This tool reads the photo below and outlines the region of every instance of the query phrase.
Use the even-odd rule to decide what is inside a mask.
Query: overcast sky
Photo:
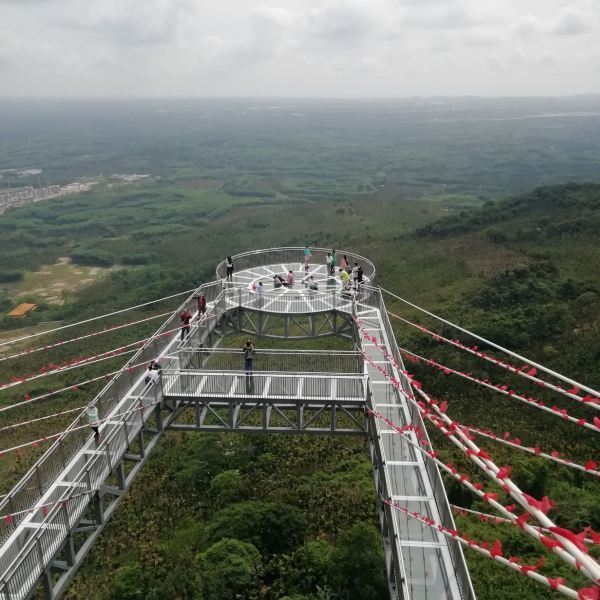
[[[429,95],[566,95],[587,92],[600,93],[600,0],[278,0],[255,3],[251,0],[0,0],[0,96],[312,96],[363,97]]]

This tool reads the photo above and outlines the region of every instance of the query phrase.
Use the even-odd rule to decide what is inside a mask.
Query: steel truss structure
[[[396,499],[448,527],[455,527],[438,469],[381,422],[367,415],[367,407],[400,425],[414,423],[424,429],[418,415],[370,363],[382,364],[407,387],[411,386],[375,345],[362,342],[353,319],[357,319],[391,351],[397,364],[402,364],[379,290],[368,286],[350,292],[337,285],[320,292],[300,285],[296,288],[274,289],[263,296],[246,287],[248,280],[269,282],[276,273],[301,270],[301,248],[260,251],[233,258],[248,269],[236,272],[237,282],[224,282],[223,264],[216,270],[221,279],[201,287],[181,306],[194,312],[193,327],[184,337],[162,334],[177,325],[178,310],[95,399],[103,421],[100,444],[75,427],[83,423],[84,415],[73,423],[73,432],[60,437],[0,504],[0,514],[14,514],[10,522],[0,522],[0,600],[25,600],[41,588],[48,600],[58,599],[165,431],[258,432],[331,435],[367,435],[378,497]],[[405,521],[384,502],[379,503],[391,598],[395,600],[448,599],[470,600],[475,598],[460,545],[436,532]],[[221,348],[228,335],[240,333],[281,339],[314,338],[336,335],[354,340],[355,352],[301,351],[258,351],[252,373],[243,371],[241,351]],[[158,383],[145,383],[142,371],[129,366],[156,358],[163,364]],[[365,266],[365,280],[372,281],[376,270],[366,259],[345,253]],[[196,296],[203,293],[209,309],[203,315],[196,311]],[[323,264],[310,264],[310,272],[323,272]]]

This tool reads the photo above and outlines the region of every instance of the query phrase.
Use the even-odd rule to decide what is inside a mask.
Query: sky
[[[479,95],[484,96],[534,96],[600,93],[600,0],[281,0],[258,2],[243,0],[0,0],[0,97],[136,97],[140,96],[175,97],[383,97]]]

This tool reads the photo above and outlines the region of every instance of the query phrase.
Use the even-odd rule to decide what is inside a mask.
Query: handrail
[[[61,436],[56,439],[47,451],[42,454],[0,502],[0,513],[9,512],[17,512],[21,507],[16,504],[18,495],[22,492],[30,503],[35,504],[44,493],[58,474],[75,455],[77,450],[66,457],[62,454],[67,436],[71,433],[72,429],[85,422],[85,409],[73,421]],[[223,293],[221,283],[216,281],[200,285],[180,306],[173,314],[124,365],[119,372],[96,396],[92,402],[96,407],[106,400],[110,401],[108,407],[102,407],[104,412],[109,412],[120,399],[121,395],[117,387],[123,383],[123,378],[127,379],[127,387],[133,386],[133,379],[128,370],[131,366],[138,363],[143,356],[144,362],[156,356],[159,352],[157,341],[164,332],[171,329],[181,310],[188,307],[195,308],[194,296],[199,293],[211,296],[210,301],[218,299]],[[59,455],[59,471],[55,473],[55,468],[43,469],[53,457]],[[10,535],[10,531],[3,533],[2,529],[8,529],[6,524],[0,522],[0,546]],[[81,447],[87,438],[85,433],[74,447]],[[39,481],[40,473],[46,474],[47,480]],[[15,519],[10,526],[14,529],[20,520]],[[33,479],[34,483],[33,490],[27,487]],[[114,398],[111,403],[111,394],[115,390]],[[69,441],[72,445],[74,436],[70,436]],[[141,372],[140,366],[135,371]],[[151,347],[152,353],[147,352]]]
[[[96,450],[91,460],[85,463],[73,478],[71,485],[64,489],[62,494],[62,498],[56,501],[54,505],[49,508],[40,526],[26,542],[12,561],[2,575],[4,581],[7,581],[11,574],[19,565],[24,555],[31,550],[32,546],[36,544],[39,538],[43,535],[44,529],[43,525],[49,524],[58,512],[62,510],[61,499],[70,499],[72,491],[79,491],[78,485],[83,475],[89,473],[99,460],[105,457],[105,452],[110,449],[110,445],[121,431],[122,425],[132,413],[131,410],[127,413],[122,415],[119,420],[119,425],[112,430],[102,441]],[[142,390],[136,399],[135,404],[139,403],[140,399],[154,384],[148,383]],[[143,416],[140,420],[140,428],[143,423]]]
[[[247,258],[252,257],[264,256],[269,257],[269,261],[259,262],[254,262],[248,266],[259,266],[291,261],[301,263],[303,259],[303,247],[277,247],[279,248],[261,249],[237,254],[232,256],[236,269],[239,270],[239,265],[235,263]],[[368,259],[360,255],[350,251],[342,250],[336,250],[336,255],[341,256],[346,255],[349,259],[349,263],[358,262],[363,266],[364,275],[369,281],[373,281],[376,275],[376,269],[374,264]],[[316,252],[322,260],[318,261],[325,264],[325,256],[331,249],[316,247],[309,248],[314,257]],[[224,280],[226,277],[226,272],[225,259],[217,265],[216,271],[216,275],[219,280]],[[280,255],[286,253],[290,257],[286,260],[274,257],[278,254]]]
[[[265,377],[303,379],[326,379],[335,378],[361,380],[366,380],[367,378],[364,374],[360,373],[326,372],[312,372],[308,373],[304,372],[284,371],[252,371],[250,376],[255,377]],[[231,370],[223,369],[219,370],[195,369],[160,369],[160,375],[178,375],[184,372],[186,376],[218,376],[222,375],[233,376],[245,376],[246,372],[242,369],[236,370]]]

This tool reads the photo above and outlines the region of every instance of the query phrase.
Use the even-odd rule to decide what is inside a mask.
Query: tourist
[[[358,272],[359,270],[358,263],[354,263],[354,267],[353,267],[351,272],[352,280],[352,286],[355,290],[358,286]]]
[[[358,267],[357,274],[357,284],[360,285],[363,283],[363,271],[362,266],[359,265]]]
[[[329,276],[331,274],[332,268],[332,259],[331,254],[332,253],[328,252],[326,258],[326,272]]]
[[[311,275],[306,285],[307,285],[308,288],[313,291],[317,291],[318,289],[318,285],[316,281],[314,280],[314,276]]]
[[[97,445],[100,440],[99,426],[100,424],[97,407],[91,403],[86,406],[86,415],[90,426],[94,434],[94,440]]]
[[[287,282],[288,286],[292,286],[294,282],[294,274],[292,270],[289,270],[288,274],[287,275]]]
[[[279,288],[283,286],[287,286],[287,282],[278,274],[275,274],[273,277],[274,288]]]
[[[144,375],[144,382],[147,384],[151,383],[153,384],[157,382],[159,378],[159,368],[154,369],[150,366],[149,366]]]
[[[350,285],[350,276],[347,271],[341,268],[340,267],[338,272],[341,280],[343,290],[345,290],[349,289]]]
[[[256,287],[258,306],[262,306],[263,301],[264,287],[262,281],[259,281]]]
[[[348,261],[346,255],[343,255],[341,259],[340,257],[339,263],[339,267],[345,270],[348,270]]]
[[[190,334],[190,321],[192,317],[192,312],[188,309],[184,309],[180,314],[180,318],[182,323],[181,334],[181,340],[183,341],[186,336]]]
[[[310,259],[312,256],[311,252],[308,246],[305,246],[303,253],[304,267],[305,272],[309,272],[309,263]]]
[[[233,280],[234,265],[231,256],[227,256],[226,259],[226,280],[232,282]]]
[[[198,303],[198,318],[199,318],[206,313],[207,303],[204,294],[199,294],[199,296],[196,296]]]
[[[146,384],[151,382],[152,383],[156,383],[159,378],[159,372],[162,366],[156,360],[152,360],[149,364],[145,374],[144,380]]]
[[[250,339],[247,340],[242,350],[244,354],[245,361],[244,368],[247,376],[251,376],[253,369],[253,361],[255,353],[254,347]]]

